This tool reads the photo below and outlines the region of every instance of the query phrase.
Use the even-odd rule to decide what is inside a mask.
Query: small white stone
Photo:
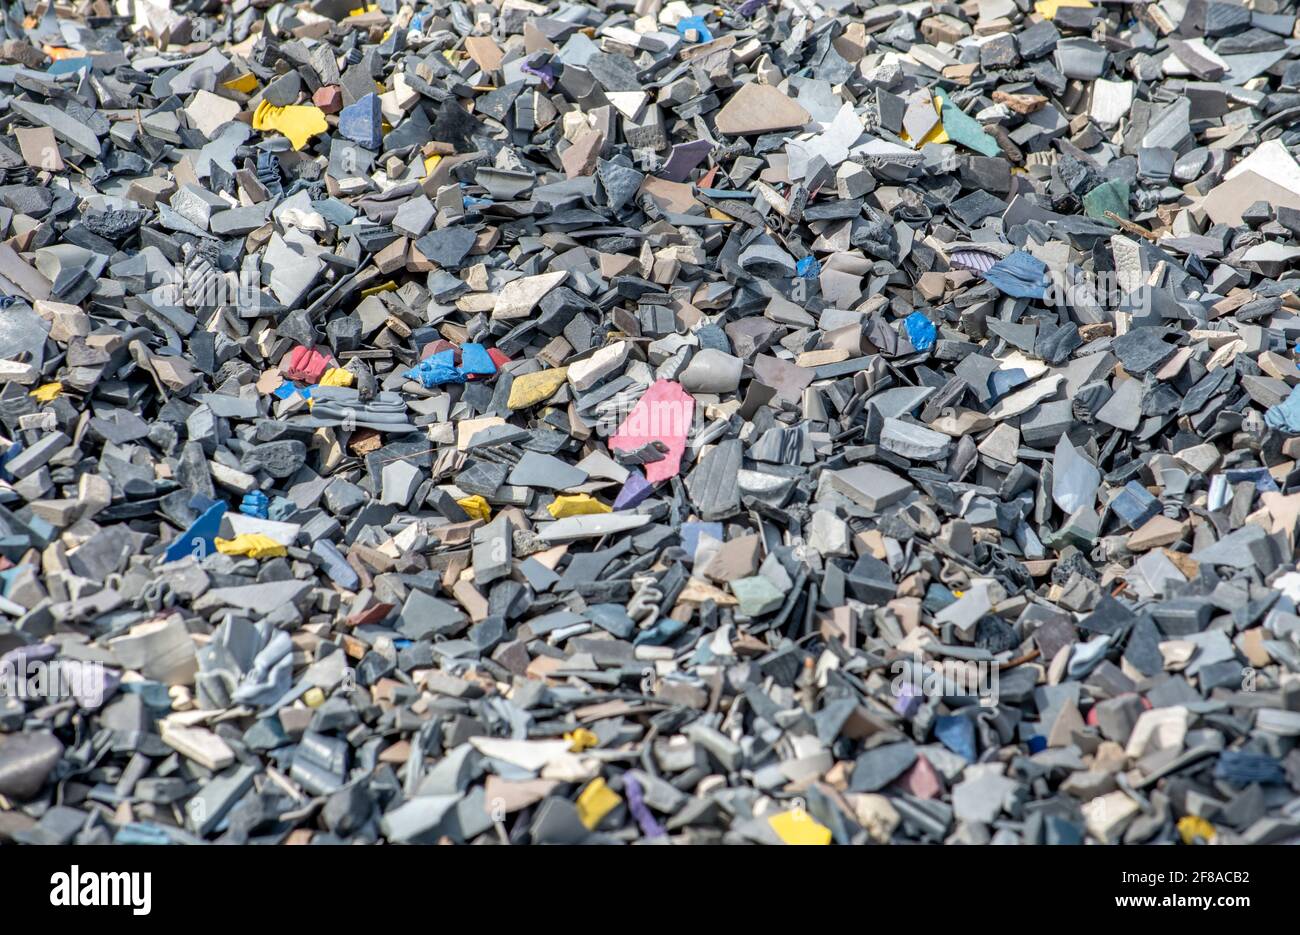
[[[807,542],[808,546],[824,556],[846,556],[850,554],[848,525],[829,510],[817,510],[813,514],[809,527]]]
[[[567,378],[576,390],[583,391],[589,389],[610,373],[622,365],[627,358],[630,348],[629,342],[619,341],[601,348],[584,360],[568,365]]]

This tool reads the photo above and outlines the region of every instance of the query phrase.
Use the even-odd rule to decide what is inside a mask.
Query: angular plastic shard
[[[324,114],[319,108],[313,106],[295,105],[275,107],[264,100],[254,113],[252,124],[256,130],[273,130],[288,137],[295,150],[301,150],[314,136],[327,132],[329,127]]]
[[[1052,498],[1065,514],[1070,515],[1085,507],[1093,507],[1101,481],[1101,472],[1074,447],[1066,436],[1062,435],[1055,448],[1052,467]]]
[[[687,443],[693,428],[696,400],[677,383],[667,380],[657,380],[641,397],[608,442],[611,451],[635,451],[657,441],[665,446],[662,459],[644,465],[645,478],[651,485],[678,475]]]

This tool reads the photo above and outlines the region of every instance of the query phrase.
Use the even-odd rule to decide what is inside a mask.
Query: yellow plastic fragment
[[[553,502],[546,507],[554,519],[561,519],[581,515],[611,513],[612,508],[587,494],[557,496]]]
[[[323,690],[318,687],[312,687],[301,697],[305,705],[310,708],[316,708],[325,702],[325,696]]]
[[[29,392],[29,395],[33,397],[42,403],[46,403],[50,402],[61,395],[63,387],[61,382],[52,382],[43,385]]]
[[[732,217],[715,208],[711,207],[709,209],[709,215],[711,219],[721,221],[735,221]]]
[[[491,516],[491,509],[485,498],[479,494],[457,500],[458,505],[473,519],[489,521]]]
[[[377,4],[367,4],[367,5],[350,10],[348,16],[358,16],[363,15],[368,12],[376,12],[379,8]]]
[[[922,140],[922,145],[933,143],[937,144],[942,143],[948,143],[950,139],[946,132],[946,130],[941,121],[933,127]],[[942,99],[937,95],[932,95],[932,104],[934,107],[937,115],[942,116]]]
[[[948,143],[950,139],[941,121],[929,132],[925,136],[922,140],[921,146],[933,143],[935,144]]]
[[[599,825],[600,821],[622,802],[621,797],[610,788],[602,777],[597,777],[590,782],[579,795],[576,804],[578,816],[582,822],[589,830],[593,830]]]
[[[1053,19],[1060,8],[1090,8],[1095,5],[1090,0],[1037,0],[1034,5],[1034,11],[1048,19]]]
[[[1177,828],[1184,844],[1191,845],[1198,839],[1208,842],[1212,841],[1216,835],[1216,830],[1212,824],[1203,818],[1197,816],[1187,815],[1177,822]]]
[[[331,368],[324,373],[319,382],[320,386],[343,387],[352,387],[355,381],[355,376],[352,372],[342,368]]]
[[[430,174],[442,160],[443,156],[439,154],[434,154],[424,158],[424,166],[426,175]]]
[[[917,148],[932,143],[939,144],[951,141],[941,121],[931,128],[922,139]],[[942,115],[942,100],[937,96],[932,96],[931,102],[937,114]],[[914,142],[904,129],[899,135],[900,139],[909,144]]]
[[[559,367],[517,376],[513,380],[507,403],[508,408],[515,410],[528,408],[549,399],[564,383],[567,377],[567,367]]]
[[[769,817],[769,824],[781,840],[788,845],[828,845],[833,837],[830,829],[820,824],[801,808],[797,808]]]
[[[580,753],[587,749],[598,745],[599,739],[593,732],[585,728],[577,728],[575,731],[564,733],[564,740],[569,743],[571,752]]]
[[[380,293],[385,292],[396,291],[397,287],[395,282],[388,281],[384,283],[362,290],[361,294],[363,298]]]
[[[214,542],[220,553],[230,555],[241,555],[256,559],[282,557],[288,554],[286,547],[268,536],[260,533],[242,533],[231,539],[215,538]]]
[[[272,130],[277,131],[289,138],[295,149],[301,150],[313,136],[326,132],[328,128],[324,113],[318,107],[307,105],[291,105],[283,107],[272,106],[264,100],[255,111],[253,117],[253,128],[262,131]]]
[[[256,76],[252,73],[246,73],[233,79],[231,79],[223,83],[222,87],[239,93],[251,95],[257,91],[258,87],[258,81]]]

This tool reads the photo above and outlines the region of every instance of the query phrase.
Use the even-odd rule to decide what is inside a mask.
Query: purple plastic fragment
[[[638,781],[632,775],[626,775],[624,783],[629,809],[639,825],[642,831],[647,837],[654,838],[666,836],[666,831],[657,821],[651,813],[644,801],[643,791]]]
[[[629,474],[613,505],[615,511],[634,508],[644,501],[649,495],[653,488],[640,472],[633,470]]]
[[[916,714],[924,700],[918,690],[912,683],[904,681],[900,686],[895,698],[894,709],[899,715],[906,718],[911,718]]]
[[[961,250],[952,252],[949,256],[950,265],[960,268],[983,273],[992,268],[997,262],[997,257],[987,252],[976,250]]]
[[[554,86],[556,79],[554,72],[550,65],[534,66],[526,61],[520,65],[520,70],[525,74],[539,78],[545,87],[549,90]]]
[[[675,182],[684,182],[691,171],[704,161],[712,149],[713,144],[706,140],[698,140],[690,142],[674,145],[668,158],[657,175],[661,178]]]

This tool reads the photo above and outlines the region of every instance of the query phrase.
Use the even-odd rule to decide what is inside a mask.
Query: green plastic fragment
[[[1087,193],[1083,198],[1083,206],[1087,216],[1101,222],[1117,226],[1114,221],[1107,217],[1108,211],[1127,221],[1130,217],[1129,209],[1130,185],[1126,179],[1113,179],[1099,185]]]
[[[784,594],[771,580],[760,575],[731,581],[730,587],[738,601],[740,613],[748,617],[756,617],[772,612],[781,607],[784,601]]]
[[[995,140],[984,130],[979,122],[965,113],[948,99],[942,91],[935,89],[934,94],[941,102],[940,117],[945,131],[951,141],[986,156],[992,157],[999,154],[1000,150]]]

